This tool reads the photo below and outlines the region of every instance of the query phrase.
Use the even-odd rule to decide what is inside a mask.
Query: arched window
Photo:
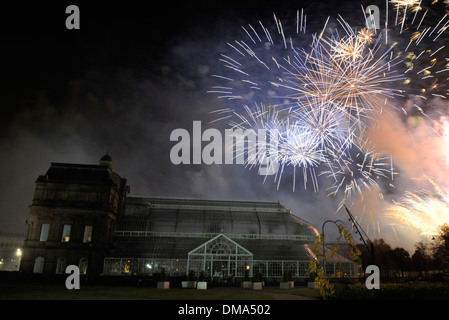
[[[79,266],[80,274],[86,274],[87,272],[88,263],[88,259],[84,257],[82,257],[79,262]]]
[[[67,262],[67,259],[64,257],[59,257],[57,261],[56,270],[56,274],[61,274],[65,273],[66,266]]]
[[[33,273],[42,273],[43,271],[44,262],[44,258],[41,256],[39,256],[35,258]]]
[[[216,276],[229,276],[244,277],[247,269],[249,272],[249,276],[252,276],[253,258],[253,254],[249,251],[234,241],[223,234],[220,234],[215,237],[202,244],[188,253],[187,268],[187,273],[192,270],[198,273],[202,272],[209,273],[211,277]]]

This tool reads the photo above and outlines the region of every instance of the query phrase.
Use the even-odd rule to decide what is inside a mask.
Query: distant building
[[[316,259],[312,251],[317,231],[315,227],[299,218],[278,202],[266,201],[248,201],[155,197],[131,197],[127,180],[122,178],[112,170],[112,160],[108,154],[101,158],[98,165],[52,163],[46,174],[38,178],[30,215],[28,233],[24,244],[21,271],[32,273],[64,273],[67,265],[78,265],[82,273],[94,275],[149,276],[162,272],[169,276],[181,276],[192,272],[198,275],[202,274],[211,278],[241,278],[258,274],[267,278],[281,278],[287,273],[295,279],[308,277],[308,267],[310,259]],[[359,271],[356,263],[338,255],[328,259],[326,270],[333,275],[356,276]]]
[[[0,232],[0,271],[18,271],[22,255],[22,251],[25,235],[21,233]]]

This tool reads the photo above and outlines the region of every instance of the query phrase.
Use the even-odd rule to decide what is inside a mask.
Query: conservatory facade
[[[151,275],[162,272],[169,276],[182,276],[192,273],[212,278],[241,278],[258,274],[266,278],[282,278],[287,272],[293,279],[309,277],[308,271],[309,261],[317,258],[312,251],[315,237],[319,234],[315,227],[293,215],[291,211],[277,202],[232,201],[178,198],[147,197],[127,197],[123,214],[118,218],[112,246],[104,260],[103,275]],[[327,260],[326,270],[327,276],[339,276],[352,277],[357,276],[359,272],[357,264],[339,254]]]

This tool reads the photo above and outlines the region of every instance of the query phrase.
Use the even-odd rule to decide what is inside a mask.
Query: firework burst
[[[373,148],[370,149],[363,145],[355,155],[349,155],[334,162],[329,166],[328,170],[321,173],[334,181],[334,184],[328,188],[329,194],[334,196],[341,191],[345,196],[339,206],[343,205],[345,200],[357,194],[363,197],[363,192],[372,189],[378,193],[380,198],[383,198],[383,193],[382,184],[378,181],[393,181],[394,169],[391,156],[380,154]]]
[[[445,46],[439,44],[449,23],[446,15],[435,25],[429,26],[425,19],[431,15],[420,1],[391,1],[386,8],[385,29],[352,28],[340,15],[331,28],[328,17],[321,31],[316,33],[306,32],[306,16],[302,10],[297,12],[294,25],[285,24],[273,13],[273,24],[256,23],[243,26],[243,38],[227,43],[229,50],[219,57],[224,68],[221,73],[213,75],[218,83],[208,91],[230,101],[232,105],[221,119],[228,119],[231,126],[249,129],[258,127],[265,128],[277,133],[275,158],[280,164],[280,171],[277,176],[279,187],[280,177],[291,168],[295,177],[297,171],[302,172],[305,188],[308,181],[312,181],[314,191],[318,189],[318,177],[325,177],[329,185],[329,195],[343,194],[345,198],[357,194],[362,195],[364,189],[376,190],[382,199],[382,180],[391,185],[395,173],[392,157],[379,152],[367,139],[367,133],[383,113],[402,110],[405,115],[413,114],[412,110],[404,108],[401,104],[410,96],[418,96],[425,102],[430,96],[446,98],[447,93],[440,84],[440,79],[447,70],[447,59],[439,58]],[[415,103],[412,108],[424,115],[424,106]]]
[[[436,235],[440,226],[449,221],[449,194],[441,189],[436,183],[429,179],[429,182],[433,185],[433,190],[423,189],[413,192],[407,191],[403,197],[402,197],[387,209],[386,213],[387,217],[391,218],[394,224],[398,224],[402,226],[406,226],[413,230],[417,231],[422,235]]]
[[[280,164],[274,179],[279,186],[285,168],[291,166],[295,169],[301,168],[305,186],[308,180],[312,181],[316,190],[318,189],[315,170],[326,158],[327,132],[322,132],[311,134],[311,130],[317,131],[315,127],[310,127],[310,111],[303,110],[295,117],[291,116],[286,111],[275,106],[259,104],[252,106],[242,105],[244,112],[236,112],[230,109],[220,110],[220,114],[227,114],[226,118],[233,129],[240,129],[242,135],[236,139],[235,145],[243,144],[250,134],[257,143],[244,150],[244,157],[247,164],[250,168],[257,167],[267,163],[267,157],[273,163]],[[295,189],[296,182],[293,182],[293,189]]]

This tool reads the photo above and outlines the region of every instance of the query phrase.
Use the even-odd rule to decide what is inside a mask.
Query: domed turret
[[[108,166],[112,171],[112,166],[113,162],[111,156],[109,154],[109,149],[106,154],[99,160],[99,165],[101,165]]]

